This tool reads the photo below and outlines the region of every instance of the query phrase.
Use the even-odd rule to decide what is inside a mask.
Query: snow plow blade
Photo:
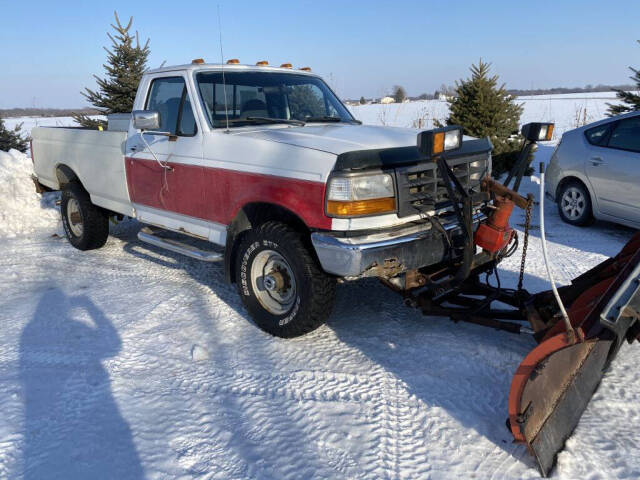
[[[609,259],[574,280],[571,285],[561,288],[560,294],[568,310],[570,320],[575,330],[575,336],[568,335],[553,309],[554,303],[550,292],[543,292],[532,297],[527,311],[536,318],[530,323],[545,323],[548,327],[538,332],[539,345],[526,356],[514,375],[509,396],[509,414],[508,425],[516,442],[525,444],[535,459],[542,476],[546,477],[554,466],[556,456],[577,425],[593,394],[597,388],[607,367],[615,357],[625,339],[630,343],[640,339],[640,232],[632,238],[617,256]]]

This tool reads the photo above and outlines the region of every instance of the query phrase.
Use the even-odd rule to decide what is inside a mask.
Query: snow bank
[[[36,193],[33,182],[30,177],[33,172],[32,160],[26,155],[16,150],[11,150],[8,152],[0,151],[0,238],[32,233],[37,230],[47,230],[52,233],[58,233],[59,214],[55,204],[58,194],[54,193],[49,193],[42,195]]]

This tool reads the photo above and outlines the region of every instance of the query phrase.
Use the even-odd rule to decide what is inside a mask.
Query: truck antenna
[[[222,39],[221,19],[220,10],[220,6],[221,5],[217,4],[217,9],[219,29],[220,50],[221,56],[221,67],[223,86],[224,103],[225,109],[226,129],[226,133],[229,133],[229,122],[227,102],[226,88],[226,84],[224,70],[224,59]],[[215,104],[215,98],[214,101]]]

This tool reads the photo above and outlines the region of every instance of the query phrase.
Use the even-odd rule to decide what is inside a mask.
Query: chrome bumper
[[[382,277],[389,278],[407,270],[415,269],[439,263],[445,259],[448,253],[448,240],[440,230],[429,224],[415,225],[398,231],[375,234],[359,237],[340,237],[330,233],[312,233],[311,240],[323,270],[328,273],[346,278],[367,277]],[[454,222],[442,226],[449,236],[457,234],[456,230],[461,231],[459,224]],[[478,212],[474,217],[474,225],[486,218],[484,214]]]

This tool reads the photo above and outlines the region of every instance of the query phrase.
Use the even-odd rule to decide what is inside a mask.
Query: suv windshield
[[[356,122],[346,108],[320,78],[308,75],[271,72],[224,72],[225,86],[221,72],[200,72],[196,77],[202,103],[211,126],[215,128],[226,127],[225,96],[226,90],[226,103],[230,126],[239,126],[263,123],[288,123],[300,126],[304,122]]]

